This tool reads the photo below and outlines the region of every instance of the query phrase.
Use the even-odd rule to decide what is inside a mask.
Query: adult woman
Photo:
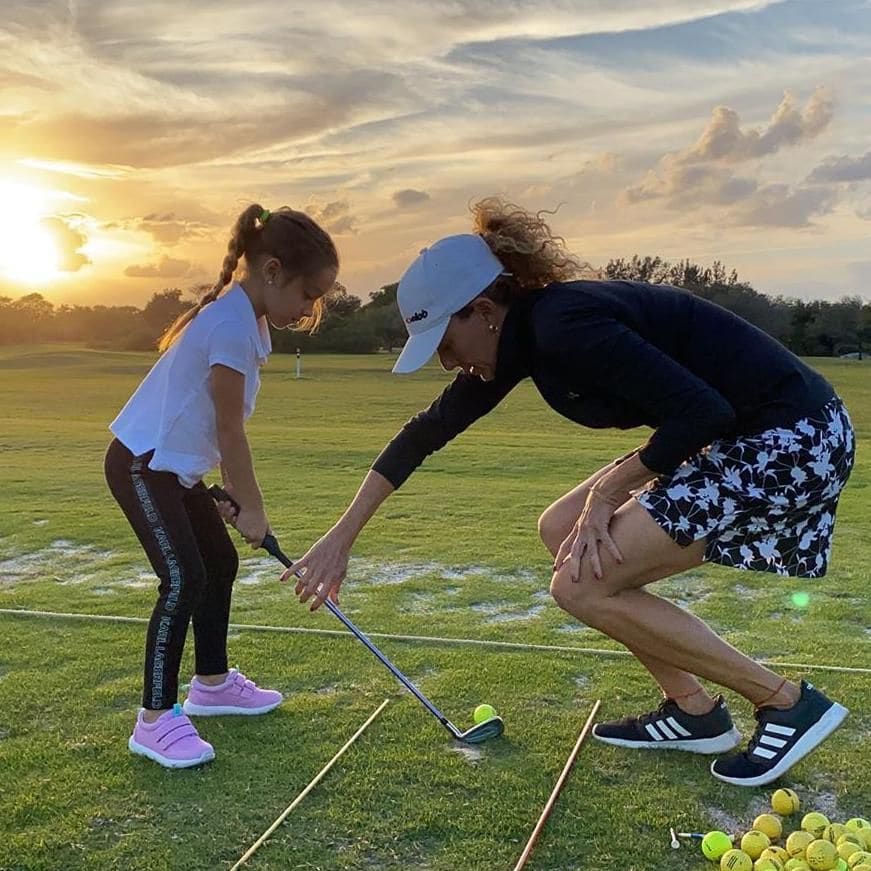
[[[666,697],[655,712],[595,726],[596,738],[619,746],[669,748],[716,755],[735,748],[740,740],[722,697],[712,698],[697,679],[701,677],[733,689],[756,705],[757,729],[746,750],[713,761],[713,775],[733,784],[755,786],[775,780],[841,724],[848,711],[805,682],[794,684],[735,650],[696,617],[644,589],[645,585],[709,561],[782,575],[818,577],[826,572],[837,500],[852,467],[854,438],[847,411],[828,382],[766,334],[727,311],[677,288],[624,281],[569,280],[580,268],[540,218],[494,198],[475,205],[476,234],[447,237],[422,252],[399,282],[398,304],[411,336],[393,371],[412,372],[437,352],[444,368],[463,370],[434,403],[407,423],[376,460],[354,500],[338,522],[294,567],[303,574],[296,592],[316,607],[342,583],[352,542],[383,500],[428,456],[496,406],[519,381],[529,376],[551,408],[584,426],[628,428],[646,424],[655,430],[646,444],[595,473],[545,510],[539,521],[540,536],[555,558],[551,593],[561,608],[627,646],[652,674]]]

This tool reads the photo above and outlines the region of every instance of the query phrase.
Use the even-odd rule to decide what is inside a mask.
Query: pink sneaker
[[[208,686],[194,677],[191,683],[190,690],[183,706],[184,712],[191,715],[210,716],[229,714],[253,715],[265,713],[274,709],[283,701],[283,695],[278,691],[262,689],[236,669],[231,669],[224,683],[216,686]]]
[[[140,709],[135,728],[128,742],[128,746],[132,753],[147,757],[168,768],[186,768],[203,764],[215,758],[213,746],[199,738],[197,730],[188,717],[183,714],[180,704],[175,704],[173,709],[163,714],[153,723],[145,722]]]

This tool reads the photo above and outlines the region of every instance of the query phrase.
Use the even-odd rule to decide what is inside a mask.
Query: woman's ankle
[[[672,699],[683,712],[693,716],[702,716],[712,711],[715,706],[716,702],[708,693],[704,687],[700,686],[696,689],[688,693],[675,695],[671,696]]]

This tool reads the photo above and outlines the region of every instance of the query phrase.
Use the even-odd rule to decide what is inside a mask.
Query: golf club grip
[[[285,565],[289,569],[293,563],[282,551],[275,536],[271,533],[267,533],[260,546]],[[213,484],[208,489],[209,493],[216,502],[227,501],[239,512],[240,508],[239,503],[232,497],[219,485]]]

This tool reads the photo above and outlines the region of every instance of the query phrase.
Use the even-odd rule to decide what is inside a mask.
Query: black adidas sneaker
[[[848,709],[832,701],[806,681],[802,681],[800,700],[788,710],[762,706],[756,711],[757,727],[746,750],[714,761],[711,766],[711,773],[718,779],[731,784],[751,787],[767,784],[777,779],[808,754],[840,725],[848,714]]]
[[[723,753],[735,748],[741,742],[741,735],[735,727],[722,696],[718,696],[713,709],[708,714],[694,715],[685,712],[671,699],[665,698],[656,710],[638,717],[628,717],[618,721],[596,724],[593,729],[593,737],[605,743],[622,747],[641,748],[663,750],[673,749],[703,754],[714,754]]]

